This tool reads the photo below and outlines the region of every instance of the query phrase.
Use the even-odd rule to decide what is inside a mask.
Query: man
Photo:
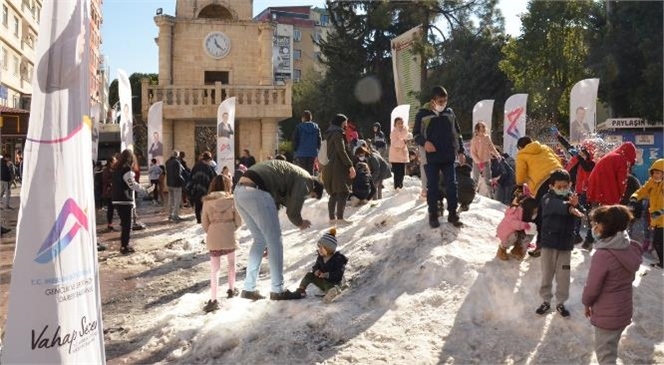
[[[570,142],[573,144],[577,144],[590,136],[592,132],[588,124],[585,120],[586,112],[586,108],[579,106],[576,110],[575,120],[571,123],[570,130]]]
[[[231,136],[234,133],[229,123],[228,122],[229,117],[229,113],[225,112],[222,115],[222,120],[218,127],[217,133],[219,138],[231,138]]]
[[[454,163],[457,155],[463,155],[464,149],[459,125],[453,110],[447,106],[448,94],[445,88],[441,86],[435,86],[432,91],[431,99],[417,112],[413,133],[413,139],[425,150],[427,163],[424,168],[427,180],[427,198],[429,217],[429,223],[432,228],[436,228],[440,226],[438,219],[438,201],[440,197],[439,188],[439,175],[442,171],[445,187],[448,212],[448,221],[456,227],[462,226],[457,213],[458,200],[456,176]]]
[[[6,157],[0,156],[0,199],[5,198],[5,208],[10,209],[14,209],[10,206],[11,190],[11,182],[13,178],[13,172]]]
[[[321,133],[318,125],[312,121],[312,114],[309,110],[305,110],[302,115],[301,119],[301,123],[297,125],[296,129],[293,135],[293,146],[295,153],[295,161],[297,165],[301,167],[312,175],[314,172],[314,163],[321,145]]]
[[[153,158],[157,160],[157,165],[163,164],[163,144],[160,140],[159,132],[154,131],[153,136],[153,141],[149,149],[149,160],[153,159]]]
[[[244,283],[244,289],[241,293],[242,298],[256,300],[265,298],[256,289],[256,282],[264,250],[267,247],[271,281],[271,288],[270,299],[275,300],[300,299],[300,294],[283,289],[283,245],[277,209],[282,206],[286,207],[286,212],[291,223],[303,230],[310,227],[311,221],[301,218],[301,211],[306,197],[312,197],[318,199],[322,197],[323,185],[301,168],[288,162],[280,160],[269,160],[253,166],[241,177],[234,192],[236,209],[246,224],[251,233],[253,241],[249,254],[246,277]]]
[[[165,165],[166,171],[166,182],[169,192],[169,219],[178,222],[182,220],[179,214],[180,206],[182,199],[182,190],[184,183],[184,168],[178,158],[180,152],[174,149],[171,156],[167,161]]]
[[[245,148],[242,152],[240,159],[239,158],[240,163],[248,168],[252,167],[256,162],[255,158],[251,155],[249,150]]]

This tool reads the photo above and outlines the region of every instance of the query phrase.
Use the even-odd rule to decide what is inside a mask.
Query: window
[[[6,27],[8,27],[8,10],[7,6],[3,5],[2,8],[2,24]]]
[[[320,22],[321,26],[326,27],[328,25],[329,21],[329,15],[325,14],[320,16]]]
[[[8,52],[6,48],[2,47],[2,59],[0,60],[2,68],[2,69],[7,70],[8,68]]]
[[[19,19],[16,17],[14,17],[14,34],[17,38],[19,35]]]
[[[294,81],[300,81],[301,77],[301,70],[295,69],[294,70]]]
[[[293,33],[293,38],[295,42],[300,42],[301,40],[301,31],[296,29]]]
[[[301,59],[301,50],[299,50],[295,49],[293,54],[293,58],[294,60],[298,60]]]
[[[16,76],[18,76],[19,72],[19,60],[17,56],[13,56],[13,74]]]

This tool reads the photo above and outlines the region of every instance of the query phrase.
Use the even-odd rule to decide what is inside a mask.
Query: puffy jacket
[[[426,152],[426,161],[434,163],[453,163],[458,153],[464,153],[462,137],[457,119],[452,109],[448,107],[440,113],[437,113],[430,108],[430,104],[426,103],[418,112],[416,115],[413,135],[415,142],[422,146],[428,141],[432,143],[436,148],[436,152]]]
[[[645,184],[632,195],[632,198],[637,200],[648,199],[649,201],[649,211],[651,214],[657,211],[664,209],[664,181],[655,182],[652,177],[647,180]],[[657,218],[651,218],[650,226],[659,228],[664,227],[664,214],[660,214]],[[652,176],[653,170],[664,171],[664,159],[657,159],[652,165],[649,171]]]
[[[179,188],[183,187],[184,183],[184,178],[183,174],[185,170],[177,157],[172,157],[167,160],[165,164],[166,172],[166,184],[168,187]]]
[[[201,223],[204,230],[207,234],[206,239],[206,247],[210,250],[234,249],[238,247],[237,243],[236,230],[241,226],[242,222],[241,218],[235,208],[233,196],[225,192],[217,191],[203,197],[203,206],[201,218]]]
[[[362,200],[368,200],[372,199],[374,194],[375,194],[376,188],[368,166],[366,163],[361,162],[356,165],[356,175],[353,180],[352,189],[353,195]]]
[[[390,138],[391,142],[389,150],[389,162],[394,163],[409,163],[409,158],[407,144],[408,137],[409,132],[405,124],[403,128],[394,128],[390,134]]]
[[[368,157],[367,155],[366,161],[369,166],[371,173],[372,179],[376,182],[381,181],[390,177],[391,177],[391,170],[389,164],[382,157],[378,151],[372,151]]]
[[[316,157],[321,144],[321,133],[318,125],[312,121],[306,121],[297,125],[293,138],[293,145],[295,152],[294,156],[297,158],[300,157]]]
[[[618,330],[630,324],[633,312],[633,304],[632,300],[633,294],[632,283],[642,261],[642,248],[636,241],[631,241],[626,232],[618,232],[615,236],[598,240],[595,245],[596,250],[592,257],[589,270],[582,296],[582,302],[585,306],[593,308],[590,320],[592,325],[607,330]]]
[[[519,206],[511,206],[506,209],[504,218],[501,221],[497,227],[496,235],[501,241],[501,243],[505,244],[510,234],[517,231],[529,229],[529,223],[522,221],[523,209]]]
[[[372,142],[374,147],[377,148],[385,148],[387,145],[385,135],[382,130],[380,123],[374,123],[373,126],[377,128],[377,130],[374,134],[374,138]]]
[[[312,272],[319,270],[324,273],[328,273],[329,277],[324,279],[334,284],[338,284],[342,281],[348,259],[344,255],[337,251],[330,258],[326,263],[322,256],[318,255],[316,262],[312,268]]]
[[[526,182],[535,194],[543,183],[544,184],[554,170],[563,168],[560,160],[556,155],[551,148],[537,141],[533,141],[517,152],[516,159],[516,185],[522,185]],[[546,189],[549,187],[543,187]]]
[[[610,205],[619,203],[626,189],[626,182],[630,167],[636,162],[636,150],[634,145],[630,142],[626,142],[600,159],[591,173],[588,179],[587,196],[589,202],[596,203],[603,205]]]
[[[472,137],[470,145],[471,149],[471,157],[474,163],[485,163],[490,161],[492,156],[500,156],[493,143],[489,135],[483,134],[481,135],[477,134]]]
[[[556,194],[552,191],[548,191],[542,199],[540,206],[542,217],[542,222],[541,233],[542,237],[540,242],[542,247],[565,251],[571,251],[574,247],[574,227],[577,218],[569,212],[569,208],[568,197],[563,197]],[[582,210],[580,206],[576,208]]]
[[[589,156],[587,160],[578,155],[574,156],[565,167],[565,168],[571,175],[573,168],[576,172],[575,185],[575,189],[574,189],[577,194],[581,194],[586,192],[587,188],[588,179],[595,165],[595,164],[592,160],[592,155],[588,152]]]
[[[456,165],[455,170],[457,185],[458,202],[462,205],[470,205],[474,199],[476,194],[476,186],[475,181],[471,178],[472,168],[470,165]],[[439,192],[442,198],[446,198],[446,190],[442,176],[439,180]]]
[[[324,134],[324,138],[327,142],[327,148],[329,163],[323,167],[322,174],[322,179],[326,190],[328,194],[341,193],[346,193],[350,192],[350,187],[352,182],[349,175],[349,169],[353,164],[348,154],[344,137],[344,133],[341,127],[331,124]]]

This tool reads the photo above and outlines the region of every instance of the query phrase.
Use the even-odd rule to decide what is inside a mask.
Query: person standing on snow
[[[314,175],[314,163],[321,145],[321,133],[318,125],[312,121],[312,114],[309,110],[305,110],[302,115],[301,123],[297,125],[293,135],[293,148],[295,152],[295,163],[307,171],[310,175]]]

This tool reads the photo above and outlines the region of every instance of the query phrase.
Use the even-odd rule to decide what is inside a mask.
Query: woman
[[[410,161],[408,153],[408,148],[407,146],[408,140],[413,137],[409,134],[408,129],[401,117],[396,117],[394,123],[394,127],[390,135],[391,144],[389,150],[389,161],[392,166],[392,171],[394,174],[394,187],[397,192],[403,187],[403,183],[405,172],[405,166]]]
[[[193,202],[197,223],[201,224],[201,213],[203,206],[202,197],[206,195],[212,179],[217,175],[212,163],[211,153],[207,151],[203,152],[199,161],[193,166],[191,173],[192,184],[190,194],[190,201]]]
[[[342,114],[338,114],[333,117],[329,127],[325,132],[323,137],[327,142],[327,152],[329,160],[328,164],[323,166],[323,181],[325,189],[329,195],[328,206],[329,218],[332,224],[346,224],[351,223],[343,218],[346,202],[350,192],[352,180],[355,176],[355,170],[350,157],[347,152],[346,141],[344,137],[345,130],[348,124],[348,120],[346,116]]]
[[[120,252],[123,254],[129,254],[136,251],[129,245],[130,233],[132,226],[132,210],[135,204],[134,197],[134,192],[148,193],[144,190],[135,179],[133,170],[135,163],[135,156],[131,150],[127,149],[120,154],[115,165],[112,177],[112,194],[113,204],[120,218],[121,228],[121,248]]]
[[[592,234],[597,241],[595,246],[596,250],[592,257],[588,275],[582,296],[582,302],[585,307],[585,316],[590,318],[591,323],[595,328],[595,350],[598,362],[602,364],[616,364],[620,337],[626,326],[630,324],[633,311],[633,294],[632,283],[642,261],[641,255],[643,251],[638,243],[630,240],[626,230],[633,217],[628,208],[621,205],[612,205],[596,208],[591,214]]]
[[[479,179],[481,173],[485,184],[485,189],[479,189],[480,194],[491,198],[491,159],[493,155],[499,162],[502,157],[492,142],[490,137],[486,132],[486,126],[483,121],[478,121],[474,129],[474,134],[470,144],[471,146],[471,156],[473,160],[473,164],[472,177],[479,187]]]

